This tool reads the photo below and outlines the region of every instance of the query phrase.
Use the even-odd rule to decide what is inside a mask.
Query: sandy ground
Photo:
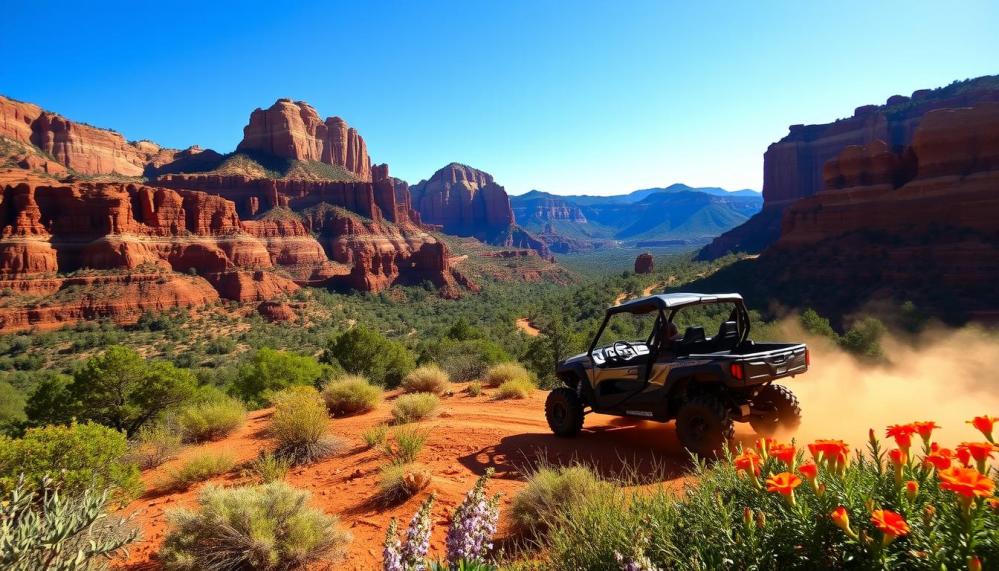
[[[515,320],[516,327],[522,331],[526,334],[533,337],[540,335],[541,331],[535,327],[531,322],[529,318],[525,317]]]
[[[337,514],[353,535],[346,562],[333,566],[338,569],[368,570],[380,567],[384,533],[391,517],[399,518],[403,528],[431,489],[439,498],[433,511],[435,525],[432,552],[443,557],[443,543],[449,516],[479,475],[491,466],[497,471],[488,491],[503,494],[500,537],[508,536],[507,510],[531,466],[541,458],[550,463],[569,463],[577,460],[590,463],[607,477],[620,477],[625,463],[648,480],[644,483],[664,482],[679,486],[687,465],[671,424],[622,420],[598,415],[588,416],[583,435],[573,439],[559,439],[550,434],[542,411],[547,392],[540,390],[526,400],[495,401],[489,389],[477,397],[467,396],[457,384],[455,395],[444,398],[438,417],[417,424],[430,435],[418,460],[431,468],[435,479],[428,489],[402,504],[385,508],[374,501],[379,470],[386,458],[378,451],[365,449],[360,435],[365,428],[389,421],[393,391],[379,408],[366,414],[331,420],[331,430],[349,441],[348,451],[337,457],[293,471],[285,478],[291,485],[311,492],[313,503],[329,514]],[[251,412],[248,423],[226,440],[186,448],[178,458],[143,474],[148,492],[125,508],[126,513],[138,512],[135,520],[144,533],[123,566],[129,569],[157,569],[156,554],[167,530],[164,513],[170,509],[193,506],[201,484],[181,493],[164,493],[156,489],[169,471],[190,456],[204,450],[227,451],[247,462],[272,445],[266,434],[270,411]],[[236,470],[211,482],[222,485],[252,484]]]

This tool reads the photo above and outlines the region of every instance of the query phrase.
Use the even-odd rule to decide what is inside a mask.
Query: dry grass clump
[[[439,405],[440,401],[436,395],[429,393],[416,393],[403,395],[397,398],[391,411],[396,423],[401,424],[422,420],[427,418],[435,412]]]
[[[383,444],[383,450],[389,458],[392,464],[407,464],[415,461],[417,457],[422,450],[428,437],[428,433],[412,428],[399,428],[393,434],[393,442],[387,442]]]
[[[340,453],[346,446],[345,440],[329,435],[329,417],[326,405],[318,391],[309,386],[295,386],[276,393],[272,398],[275,408],[269,429],[271,436],[277,440],[276,456],[286,460],[293,465],[307,464]]]
[[[343,556],[351,539],[350,533],[342,529],[338,519],[308,505],[309,494],[280,482],[250,487],[226,488],[208,487],[199,494],[197,511],[179,510],[168,514],[170,528],[159,558],[168,571],[223,570],[250,569],[272,571],[298,569],[320,562],[329,563]]]
[[[388,426],[385,424],[379,424],[365,429],[362,433],[362,438],[369,449],[375,448],[383,445],[386,441],[388,433]]]
[[[263,483],[268,484],[277,481],[283,480],[291,466],[290,462],[271,453],[263,453],[249,465],[246,472],[253,477]]]
[[[465,390],[468,395],[474,397],[481,395],[483,388],[481,382],[477,381],[471,381],[467,386]]]
[[[216,440],[223,438],[242,426],[246,418],[246,410],[241,401],[230,397],[224,396],[213,400],[192,404],[181,409],[177,416],[177,423],[185,442],[198,442]]]
[[[171,470],[168,475],[168,480],[165,488],[173,490],[183,490],[194,484],[228,472],[235,466],[236,462],[231,454],[223,452],[204,452],[187,460],[178,468]]]
[[[373,385],[365,377],[358,375],[345,375],[333,380],[324,387],[322,394],[330,413],[336,416],[344,416],[363,413],[374,409],[381,402],[383,393],[381,388]]]
[[[431,393],[437,395],[442,395],[450,391],[451,385],[448,373],[435,364],[421,366],[415,369],[405,376],[402,382],[403,389],[408,393]]]
[[[143,470],[153,468],[160,465],[177,454],[182,445],[181,434],[162,423],[158,423],[141,428],[133,441],[129,443],[129,449],[127,460],[136,464]]]
[[[400,502],[411,497],[429,485],[432,480],[432,474],[426,466],[416,463],[408,463],[404,464],[388,464],[382,468],[378,484],[378,498],[385,503],[391,503]]]
[[[496,395],[496,399],[524,399],[531,395],[536,388],[533,382],[528,378],[518,378],[506,381],[499,386]]]
[[[558,513],[588,497],[614,489],[614,485],[603,481],[590,469],[581,465],[574,465],[560,468],[542,467],[531,475],[523,489],[514,497],[511,509],[512,519],[516,528],[525,533],[534,534],[546,529]]]
[[[530,382],[532,379],[531,373],[525,368],[517,362],[505,362],[492,366],[485,374],[483,380],[488,387],[498,387],[507,381],[522,379]]]

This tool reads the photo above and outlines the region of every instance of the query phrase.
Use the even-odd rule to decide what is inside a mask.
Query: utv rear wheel
[[[759,435],[767,437],[774,435],[779,429],[793,431],[799,426],[801,419],[801,410],[798,400],[790,390],[780,385],[771,384],[763,388],[753,400],[753,410],[766,411],[760,415],[755,415],[750,418],[750,425]]]
[[[676,430],[680,442],[686,449],[703,457],[712,458],[718,456],[727,444],[734,436],[734,427],[727,410],[720,400],[710,395],[699,395],[691,398],[680,408],[676,420]]]
[[[561,437],[569,437],[576,436],[581,430],[583,423],[583,405],[581,400],[574,390],[566,387],[560,387],[551,391],[547,398],[545,408],[546,418],[551,429],[554,434]]]

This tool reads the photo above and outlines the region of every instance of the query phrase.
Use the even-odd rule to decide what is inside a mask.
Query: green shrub
[[[414,393],[400,396],[396,399],[391,411],[396,423],[401,424],[422,420],[427,418],[436,410],[439,405],[439,400],[436,395],[428,393]]]
[[[203,452],[188,459],[178,468],[171,470],[168,474],[168,480],[164,488],[175,490],[183,490],[194,484],[231,471],[237,462],[231,454],[224,452]]]
[[[884,353],[880,341],[886,330],[885,326],[878,319],[871,317],[866,317],[854,324],[840,340],[840,344],[846,351],[863,358],[871,360],[884,360]]]
[[[264,453],[251,463],[248,469],[249,473],[265,484],[281,480],[285,477],[291,466],[288,461],[273,454],[269,453]]]
[[[392,388],[398,386],[405,375],[415,367],[415,360],[406,347],[400,343],[390,340],[378,332],[363,326],[357,326],[344,333],[328,344],[323,357],[324,363],[339,363],[347,372],[364,375],[376,384]]]
[[[180,450],[182,443],[181,433],[166,424],[161,422],[154,425],[147,425],[140,429],[136,436],[129,444],[128,460],[135,463],[143,470],[153,468],[160,465],[174,456]]]
[[[89,359],[73,373],[72,381],[66,384],[56,380],[32,395],[29,407],[34,411],[33,420],[47,422],[62,422],[69,418],[94,421],[126,433],[131,438],[144,424],[158,420],[163,413],[189,400],[195,394],[196,382],[192,373],[185,369],[179,369],[167,361],[147,361],[132,349],[121,346],[112,346],[101,354]],[[40,398],[49,408],[41,406]]]
[[[390,464],[382,467],[378,483],[378,498],[385,503],[393,503],[402,501],[412,496],[429,485],[432,480],[432,473],[425,465],[414,463],[406,464]]]
[[[181,409],[177,416],[177,421],[185,442],[199,442],[219,439],[228,435],[244,424],[246,417],[246,409],[239,400],[229,397],[224,397],[188,405]]]
[[[26,400],[25,396],[12,385],[4,381],[0,381],[0,434],[10,433],[19,425],[28,419],[25,413]]]
[[[450,380],[447,373],[435,364],[421,366],[415,369],[405,376],[402,382],[402,388],[409,393],[432,393],[436,395],[442,395],[450,391]]]
[[[393,439],[394,443],[384,443],[384,450],[389,457],[392,464],[407,464],[415,461],[423,447],[428,437],[428,433],[412,428],[399,428],[393,434]]]
[[[472,381],[467,385],[466,390],[467,394],[473,397],[481,395],[483,389],[482,384],[478,381]]]
[[[592,495],[605,493],[614,488],[613,484],[601,481],[595,473],[585,466],[576,465],[560,468],[542,467],[530,475],[524,488],[514,497],[511,512],[512,521],[518,530],[531,534],[543,531],[560,512]]]
[[[127,461],[128,446],[125,436],[121,433],[96,423],[72,424],[67,426],[57,425],[29,429],[21,439],[0,438],[0,492],[13,490],[22,473],[28,485],[38,487],[46,475],[53,477],[53,483],[62,493],[74,496],[81,494],[87,489],[111,489],[115,498],[124,500],[136,496],[142,488],[139,470],[135,464]]]
[[[32,486],[20,485],[0,496],[0,564],[5,571],[70,570],[102,569],[104,561],[116,555],[137,538],[137,529],[125,529],[127,520],[107,515],[109,497],[107,492],[98,493],[88,489],[76,496],[66,496],[48,488],[50,481],[42,481],[40,493]]]
[[[388,432],[388,426],[385,424],[379,424],[365,429],[362,433],[362,438],[369,449],[383,445],[386,441]]]
[[[328,383],[323,390],[322,395],[331,414],[335,416],[343,416],[362,413],[372,410],[381,402],[382,392],[381,388],[371,385],[365,377],[357,375],[346,375],[335,379]]]
[[[349,533],[341,529],[338,519],[307,505],[309,494],[279,482],[259,486],[224,489],[208,486],[199,494],[197,511],[179,510],[168,514],[169,528],[160,556],[165,569],[183,571],[237,569],[272,571],[301,568],[311,563],[329,562],[343,555],[351,538]]]
[[[262,404],[268,400],[270,394],[297,385],[313,385],[324,373],[324,368],[313,357],[272,349],[262,348],[254,352],[249,361],[240,367],[234,388],[245,402],[256,405]]]
[[[839,339],[838,335],[833,329],[828,319],[821,317],[817,312],[810,308],[807,308],[800,314],[799,321],[804,330],[815,335],[826,337],[835,341]]]
[[[512,360],[513,357],[496,342],[484,339],[469,339],[445,338],[428,342],[421,346],[419,364],[436,363],[447,372],[451,379],[457,381],[465,381],[480,378],[491,365]],[[448,337],[452,337],[453,331],[448,333]]]
[[[498,387],[508,381],[522,379],[531,381],[531,373],[526,370],[523,366],[515,362],[507,362],[495,365],[488,370],[483,379],[486,385],[490,387]]]
[[[496,394],[496,399],[523,399],[529,397],[536,388],[533,382],[528,378],[518,378],[503,382],[499,387]]]
[[[270,433],[277,441],[276,455],[295,465],[306,464],[338,453],[346,446],[341,439],[332,437],[329,433],[329,417],[325,403],[317,390],[309,386],[295,386],[275,394],[272,400],[275,406],[275,411],[271,420]]]

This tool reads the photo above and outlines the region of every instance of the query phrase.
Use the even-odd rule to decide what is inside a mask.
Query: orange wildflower
[[[955,466],[938,472],[939,484],[941,489],[955,492],[969,499],[977,497],[990,497],[995,489],[995,483],[988,477],[982,474],[973,468],[963,468]]]
[[[959,453],[963,449],[967,449],[967,454],[978,462],[983,462],[991,458],[994,452],[994,444],[987,442],[965,442],[958,446]]]
[[[750,449],[746,449],[739,455],[735,457],[733,462],[737,470],[737,471],[751,473],[754,477],[759,476],[761,460],[760,456],[754,451]]]
[[[789,500],[792,505],[795,503],[794,496],[794,490],[802,483],[801,479],[792,473],[788,472],[783,472],[770,477],[766,481],[768,492],[776,492],[782,494]]]
[[[919,486],[917,482],[912,480],[908,480],[905,484],[906,493],[910,501],[914,501],[918,493]]]
[[[933,430],[941,428],[933,421],[921,421],[912,423],[913,426],[925,443],[929,444]]]
[[[970,466],[971,457],[971,453],[970,449],[966,448],[958,447],[956,450],[956,456],[963,466],[967,467]]]
[[[848,512],[844,506],[839,506],[831,512],[830,516],[835,525],[845,532],[849,537],[856,538],[856,533],[851,530]]]
[[[911,446],[911,436],[917,432],[917,430],[914,424],[904,424],[900,425],[892,425],[887,428],[885,436],[894,438],[898,447],[907,451]]]
[[[986,501],[989,506],[994,510],[995,510],[999,511],[999,498],[993,497],[992,498],[988,498]]]
[[[788,444],[773,443],[768,448],[768,454],[782,461],[790,467],[792,466],[795,460],[796,452],[794,445]]]
[[[907,463],[908,456],[905,450],[899,449],[891,449],[888,455],[891,462],[895,467],[901,466]]]
[[[968,571],[982,571],[983,568],[981,559],[977,556],[972,556],[968,558]]]
[[[762,453],[766,455],[770,449],[774,445],[778,442],[772,438],[762,437],[756,440],[756,448]]]
[[[992,434],[994,424],[999,421],[999,417],[995,417],[986,415],[976,417],[966,422],[970,424],[984,435],[987,440],[994,442]]]
[[[818,468],[816,464],[809,462],[799,466],[798,470],[804,477],[810,480],[814,480],[817,476]]]
[[[925,456],[923,460],[925,464],[931,465],[938,470],[942,470],[950,467],[953,456],[953,452],[946,448],[941,448],[935,443],[933,443],[929,454]]]
[[[808,445],[809,451],[817,462],[827,461],[831,466],[838,468],[844,467],[847,461],[847,456],[849,452],[849,446],[841,440],[824,440],[818,440]]]
[[[871,523],[884,534],[883,543],[886,545],[898,537],[908,534],[909,530],[909,526],[903,517],[896,513],[889,510],[880,509],[872,511]]]

